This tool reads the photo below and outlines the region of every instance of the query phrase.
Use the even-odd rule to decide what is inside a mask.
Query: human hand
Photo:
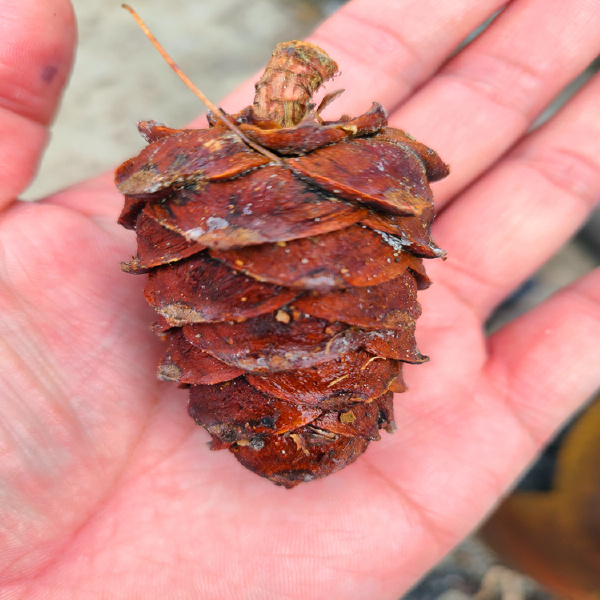
[[[599,52],[600,12],[596,0],[514,0],[487,31],[450,61],[443,62],[467,34],[505,3],[499,0],[352,2],[329,20],[310,39],[333,55],[345,74],[335,84],[348,90],[331,109],[358,115],[376,99],[390,111],[390,121],[435,149],[453,170],[450,178],[433,186],[440,215],[434,227],[434,240],[448,252],[448,261],[427,264],[435,285],[418,297],[424,309],[416,331],[420,349],[433,358],[429,364],[405,370],[410,390],[396,401],[397,432],[375,444],[355,464],[332,476],[286,491],[244,470],[227,452],[207,453],[207,435],[185,414],[186,392],[154,379],[161,345],[147,328],[154,316],[141,295],[142,279],[122,274],[117,265],[132,253],[133,237],[115,224],[123,201],[106,175],[32,205],[13,201],[32,176],[70,59],[74,31],[67,0],[0,0],[1,63],[0,204],[0,343],[2,420],[0,424],[0,591],[9,598],[99,597],[116,598],[395,598],[478,523],[562,421],[599,385],[600,273],[593,273],[485,340],[481,326],[494,307],[565,241],[587,216],[600,193],[600,80],[596,77],[550,121],[531,135],[524,133],[548,101]],[[235,111],[249,103],[248,86],[222,105]]]

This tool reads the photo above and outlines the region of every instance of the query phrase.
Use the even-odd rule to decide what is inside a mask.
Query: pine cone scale
[[[358,202],[363,205],[389,213],[405,216],[419,216],[432,205],[432,195],[425,177],[425,168],[423,162],[411,152],[407,152],[393,144],[380,143],[376,140],[361,138],[341,144],[324,147],[304,156],[290,159],[289,163],[294,171],[316,185],[342,199]]]
[[[260,282],[252,278],[230,269],[224,264],[211,258],[205,254],[200,254],[174,264],[154,269],[150,274],[144,292],[147,301],[173,325],[181,325],[186,323],[231,321],[252,318],[279,308],[294,299],[298,292],[292,289]]]
[[[360,350],[340,354],[337,358],[314,365],[308,368],[279,372],[272,372],[266,375],[249,374],[245,377],[251,385],[271,396],[301,404],[311,404],[329,408],[340,406],[340,398],[343,397],[343,403],[358,403],[369,402],[381,396],[398,376],[400,367],[397,361],[384,359]]]
[[[354,287],[334,290],[321,294],[314,292],[299,296],[293,303],[294,308],[309,315],[331,321],[342,321],[348,324],[367,329],[388,329],[405,328],[408,318],[417,319],[421,312],[420,306],[416,299],[417,286],[414,278],[407,269],[398,277],[375,286]]]
[[[209,354],[204,352],[188,342],[185,338],[181,328],[174,328],[167,335],[169,342],[169,346],[162,359],[158,369],[158,376],[160,380],[177,382],[181,384],[196,385],[212,385],[229,381],[243,375],[244,371],[220,361]]]
[[[198,187],[209,181],[226,180],[270,162],[267,158],[249,149],[240,138],[228,130],[216,129],[202,130],[183,130],[173,135],[161,138],[147,146],[136,158],[126,162],[116,171],[116,184],[120,192],[128,196],[165,197],[174,186],[178,187],[190,183]]]
[[[142,211],[137,218],[136,229],[138,244],[137,261],[140,266],[147,268],[158,266],[183,259],[198,253],[205,249],[205,245],[189,241],[177,234],[161,226]]]
[[[267,396],[259,390],[248,384],[244,377],[221,384],[208,386],[194,386],[191,391],[189,411],[193,418],[202,422],[209,432],[223,443],[230,444],[242,442],[249,442],[266,434],[276,435],[292,431],[313,421],[323,413],[322,408],[311,406],[304,406]]]
[[[309,238],[303,238],[280,244],[268,244],[225,251],[211,250],[210,255],[226,263],[232,268],[243,272],[259,280],[278,285],[322,292],[340,288],[371,286],[396,278],[407,269],[411,256],[403,251],[401,241],[388,234],[384,235],[357,224],[336,231]]]
[[[333,323],[301,314],[296,319],[288,321],[282,314],[290,315],[286,311],[270,313],[238,323],[228,322],[186,325],[182,328],[186,339],[196,346],[226,363],[251,372],[281,371],[307,367],[336,358],[338,355],[358,348],[365,335],[361,330],[339,323]]]
[[[360,220],[360,224],[374,230],[393,235],[399,239],[405,250],[417,257],[430,258],[442,257],[446,254],[431,241],[430,230],[433,219],[433,207],[425,210],[420,218],[412,217],[403,217],[395,215],[385,215],[371,211]]]
[[[142,211],[162,226],[179,234],[188,240],[202,243],[215,249],[225,250],[270,242],[294,240],[337,230],[357,222],[366,215],[366,209],[326,197],[322,192],[318,193],[297,179],[289,170],[279,166],[267,166],[254,170],[243,177],[216,183],[206,183],[200,190],[180,189],[175,197],[148,203]]]

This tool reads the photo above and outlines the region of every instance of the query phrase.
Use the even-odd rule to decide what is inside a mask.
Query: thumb
[[[15,199],[26,187],[34,176],[39,161],[48,139],[48,126],[54,115],[64,86],[71,68],[76,36],[74,16],[70,0],[0,0],[0,210]]]

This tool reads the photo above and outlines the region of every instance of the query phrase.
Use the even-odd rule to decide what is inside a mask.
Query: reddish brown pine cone
[[[420,312],[416,291],[429,286],[422,259],[444,256],[429,236],[434,207],[429,182],[443,178],[449,172],[436,153],[401,131],[387,127],[387,114],[378,103],[360,117],[324,122],[318,114],[339,92],[327,95],[317,110],[310,101],[313,91],[337,72],[337,66],[321,49],[299,41],[278,45],[257,89],[254,105],[228,117],[256,147],[251,147],[222,120],[210,114],[208,130],[174,130],[150,121],[138,125],[149,146],[118,169],[115,180],[126,201],[119,223],[138,232],[138,255],[122,268],[129,272],[150,274],[144,295],[160,316],[154,329],[169,342],[158,377],[190,388],[189,414],[212,435],[212,450],[228,448],[245,467],[287,488],[327,475],[349,464],[379,437],[379,430],[394,431],[392,394],[406,390],[402,381],[402,362],[419,363],[428,360],[416,350],[414,331]]]

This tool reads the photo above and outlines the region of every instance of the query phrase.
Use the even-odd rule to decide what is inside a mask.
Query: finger
[[[434,78],[391,117],[390,124],[408,131],[418,139],[436,150],[451,167],[451,176],[436,185],[436,204],[439,208],[502,155],[527,129],[542,110],[561,89],[587,66],[600,53],[600,9],[597,0],[515,0],[505,9],[485,32],[450,61]]]
[[[449,258],[443,266],[432,265],[433,277],[439,277],[482,317],[486,316],[507,294],[544,262],[578,229],[600,197],[600,76],[596,76],[549,122],[526,138],[500,162],[498,166],[473,186],[456,202],[449,205],[436,222],[435,236],[438,243],[448,251]]]
[[[441,2],[434,0],[354,0],[343,7],[317,29],[307,40],[324,49],[340,65],[341,75],[328,85],[331,89],[345,88],[346,92],[332,106],[329,114],[355,114],[366,111],[374,100],[380,103],[390,112],[429,77],[469,33],[505,4],[507,0],[456,0],[452,2]],[[250,81],[222,103],[223,108],[236,112],[252,100],[254,81]]]
[[[22,0],[18,2],[0,0],[0,126],[2,133],[0,140],[0,209],[19,195],[31,180],[48,137],[47,127],[55,112],[61,92],[70,70],[75,39],[74,15],[69,0]]]
[[[545,439],[587,398],[600,386],[600,268],[576,283],[566,288],[538,307],[507,325],[489,339],[490,358],[487,369],[490,380],[502,393],[505,400],[535,440]]]

